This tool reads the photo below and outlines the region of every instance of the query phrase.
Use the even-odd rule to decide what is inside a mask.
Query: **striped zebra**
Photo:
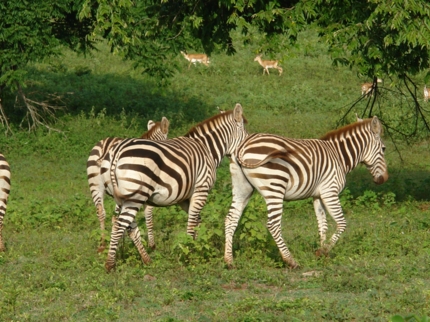
[[[362,120],[328,133],[320,139],[291,139],[269,134],[252,134],[238,148],[236,154],[232,156],[230,166],[233,188],[233,200],[228,214],[225,221],[225,230],[226,240],[224,260],[229,267],[233,267],[233,255],[232,250],[233,236],[243,211],[255,189],[264,197],[268,212],[267,226],[278,247],[284,262],[293,268],[298,267],[283,239],[281,231],[281,221],[283,209],[283,200],[289,201],[303,199],[312,197],[319,230],[321,249],[317,251],[317,255],[327,254],[336,243],[346,227],[346,223],[338,196],[345,186],[346,174],[353,170],[359,163],[364,163],[372,175],[375,183],[382,184],[388,179],[388,174],[384,154],[385,147],[381,139],[382,125],[376,116],[370,119]],[[337,229],[328,244],[325,243],[327,229],[326,210],[337,224]]]
[[[101,235],[100,244],[98,248],[98,252],[102,252],[105,248],[105,222],[106,214],[103,201],[105,194],[112,196],[112,187],[110,184],[110,177],[107,182],[103,180],[102,174],[110,169],[109,151],[120,142],[124,139],[113,137],[109,137],[98,142],[91,151],[87,163],[87,176],[92,198],[97,210],[97,215],[100,223]],[[163,117],[161,122],[155,122],[151,120],[147,123],[148,131],[141,136],[142,139],[157,140],[166,140],[167,138],[169,126],[169,122],[167,118]],[[145,208],[146,223],[149,228],[152,232],[152,207],[149,206]],[[148,235],[149,239],[149,244],[152,248],[155,245],[153,237]],[[120,208],[116,206],[115,212],[119,214]],[[115,216],[111,219],[115,222]]]
[[[0,153],[0,252],[5,251],[5,247],[2,235],[4,218],[7,206],[7,202],[10,191],[10,177],[11,179],[10,169],[9,165],[4,156]]]
[[[236,104],[234,110],[213,116],[192,128],[186,135],[165,141],[153,141],[138,139],[130,139],[120,142],[111,153],[111,169],[110,176],[114,191],[114,197],[117,204],[121,205],[121,213],[112,230],[108,255],[105,266],[108,272],[115,266],[115,258],[118,242],[125,230],[135,228],[130,226],[135,220],[136,213],[142,205],[147,204],[153,206],[166,206],[178,204],[188,212],[188,218],[187,233],[195,238],[196,236],[194,228],[200,223],[200,212],[206,202],[209,191],[213,187],[216,177],[216,170],[225,155],[231,155],[239,144],[247,135],[244,125],[246,121],[243,115],[243,110],[241,104]],[[144,263],[149,263],[150,259],[142,245],[138,250]]]

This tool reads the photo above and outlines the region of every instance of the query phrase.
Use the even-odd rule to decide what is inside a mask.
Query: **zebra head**
[[[243,109],[241,104],[237,103],[234,109],[231,114],[231,119],[233,130],[230,135],[230,139],[228,143],[227,148],[225,155],[229,156],[234,153],[239,145],[248,135],[245,128],[245,125],[247,122],[246,118],[243,115]],[[225,111],[220,115],[225,115],[226,113]]]
[[[385,150],[385,146],[381,139],[382,130],[382,126],[378,118],[375,116],[369,121],[370,130],[368,134],[368,140],[363,156],[362,162],[366,165],[367,169],[372,173],[373,179],[376,184],[381,184],[388,180],[388,175],[387,166],[384,155]]]
[[[155,122],[151,120],[150,119],[147,125],[148,129],[147,133],[142,134],[140,138],[144,139],[157,140],[166,140],[168,136],[169,124],[169,120],[165,117],[163,117],[161,121],[162,122]]]
[[[238,146],[248,135],[245,128],[246,119],[243,115],[243,109],[241,104],[237,103],[234,110],[226,111],[223,113],[218,114],[200,123],[192,128],[185,136],[190,137],[202,142],[207,147],[214,158],[215,162],[218,167],[223,157],[233,154]]]

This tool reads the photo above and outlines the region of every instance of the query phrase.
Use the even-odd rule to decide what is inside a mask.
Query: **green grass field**
[[[237,56],[213,53],[210,67],[198,65],[187,70],[188,62],[180,56],[173,62],[182,69],[164,88],[132,68],[132,64],[110,55],[101,43],[99,53],[85,58],[66,51],[64,57],[32,65],[29,69],[28,93],[61,93],[67,107],[53,126],[61,132],[40,128],[33,132],[18,128],[24,110],[9,111],[15,134],[0,137],[1,151],[11,164],[12,186],[5,222],[4,235],[7,251],[0,254],[0,321],[388,321],[415,314],[415,321],[425,321],[430,314],[430,277],[428,273],[430,261],[430,157],[429,142],[424,140],[411,145],[385,137],[390,178],[385,185],[375,186],[367,170],[361,166],[348,176],[347,187],[340,197],[349,226],[328,258],[317,258],[314,253],[319,241],[316,221],[311,200],[284,203],[283,235],[300,268],[292,271],[284,267],[277,248],[266,228],[266,207],[260,195],[254,195],[242,218],[234,239],[236,269],[228,270],[224,264],[224,219],[231,203],[231,182],[226,159],[218,170],[216,184],[203,211],[199,237],[195,242],[185,234],[187,215],[176,206],[156,209],[154,216],[157,249],[149,252],[153,262],[145,267],[130,239],[124,238],[118,251],[116,271],[108,275],[103,267],[107,254],[96,254],[100,233],[95,208],[91,199],[86,176],[86,161],[93,146],[106,136],[135,137],[144,132],[149,118],[158,121],[165,115],[170,121],[170,137],[185,134],[191,126],[217,113],[216,107],[232,109],[237,102],[242,104],[250,132],[266,132],[301,138],[316,138],[333,129],[346,110],[360,97],[360,83],[370,80],[358,77],[354,70],[332,66],[323,44],[318,43],[314,35],[305,33],[298,46],[285,53],[263,59],[280,58],[284,73],[280,78],[275,71],[263,77],[261,65],[253,61],[256,54],[252,46],[244,47],[239,44]],[[394,97],[389,97],[385,107],[377,110],[380,117],[394,117],[399,108]],[[347,117],[348,122],[354,121],[355,113],[361,114],[368,101],[364,100],[359,102]],[[109,217],[114,209],[113,200],[105,199]],[[137,224],[145,231],[144,217],[141,212]],[[329,220],[330,232],[334,230],[334,222]]]

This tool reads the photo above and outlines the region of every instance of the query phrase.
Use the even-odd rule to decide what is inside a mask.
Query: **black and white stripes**
[[[102,174],[110,171],[110,156],[109,152],[123,139],[115,137],[111,137],[99,141],[93,148],[90,153],[87,163],[87,176],[92,198],[97,210],[97,215],[100,223],[101,235],[101,239],[98,251],[100,252],[104,250],[105,246],[105,219],[106,215],[103,201],[105,194],[112,196],[112,188],[109,176],[102,177]],[[148,131],[142,134],[141,138],[151,140],[166,140],[168,135],[169,125],[167,118],[163,117],[161,122],[155,122],[151,120],[147,123]],[[149,231],[152,231],[152,207],[145,207],[145,213],[146,223]],[[150,247],[154,244],[153,236],[148,234]],[[119,207],[117,206],[115,211],[119,214]],[[114,217],[112,221],[116,221]]]
[[[188,211],[188,220],[187,233],[195,237],[195,227],[200,223],[200,212],[206,202],[208,194],[216,179],[216,169],[225,155],[231,155],[247,135],[244,125],[245,121],[241,104],[236,104],[234,110],[219,114],[193,127],[185,136],[163,141],[153,141],[138,139],[129,139],[121,142],[113,149],[111,157],[112,162],[110,176],[114,192],[114,197],[117,204],[121,205],[121,213],[112,230],[109,252],[105,267],[109,272],[115,265],[115,257],[118,241],[125,230],[130,228],[140,207],[145,204],[156,206],[166,206],[178,204]],[[143,247],[139,251],[144,262],[149,263],[150,259]]]
[[[378,117],[356,122],[338,130],[327,133],[324,137],[318,140],[307,139],[291,139],[269,134],[252,134],[239,146],[236,154],[232,158],[230,165],[233,187],[233,201],[226,220],[226,237],[225,260],[230,267],[233,263],[232,245],[233,235],[243,211],[255,189],[263,196],[267,204],[268,216],[267,226],[275,241],[281,253],[283,260],[291,267],[297,266],[284,241],[281,232],[281,220],[283,209],[283,200],[297,200],[312,197],[314,201],[314,207],[318,223],[321,247],[320,253],[327,253],[335,244],[346,227],[346,224],[338,196],[345,186],[346,174],[356,167],[359,163],[364,163],[373,176],[375,183],[380,184],[389,179],[384,154],[385,147],[380,138],[382,127]],[[325,243],[327,230],[326,211],[330,214],[337,224],[337,229],[331,238],[330,243]]]
[[[7,201],[9,196],[10,190],[10,183],[11,185],[10,177],[11,179],[10,169],[9,165],[4,156],[4,155],[0,154],[0,252],[5,251],[5,247],[2,234],[4,219],[5,214],[7,206]]]

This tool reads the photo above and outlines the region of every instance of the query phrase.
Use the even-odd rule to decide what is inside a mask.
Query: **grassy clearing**
[[[398,145],[402,159],[386,137],[390,179],[385,185],[375,187],[367,170],[362,167],[350,174],[342,197],[348,228],[329,258],[315,258],[314,253],[318,243],[317,224],[310,200],[285,203],[283,222],[284,238],[302,268],[292,271],[284,267],[275,244],[265,228],[266,208],[260,196],[255,195],[246,210],[234,239],[236,270],[227,270],[223,265],[224,237],[224,219],[231,201],[231,187],[227,160],[220,167],[216,184],[203,211],[198,240],[192,241],[185,235],[186,215],[176,207],[156,209],[154,218],[157,250],[149,252],[154,263],[144,267],[130,240],[125,238],[119,252],[116,272],[108,275],[104,270],[105,254],[96,254],[99,236],[98,222],[86,180],[86,161],[90,150],[97,141],[107,136],[133,137],[144,132],[148,119],[158,120],[165,115],[171,122],[170,137],[183,134],[194,124],[216,113],[216,106],[230,110],[237,101],[243,105],[250,132],[267,132],[296,137],[318,137],[333,128],[347,105],[359,98],[361,81],[351,70],[332,67],[322,45],[315,42],[313,35],[307,35],[299,47],[274,58],[282,59],[283,75],[262,76],[262,68],[254,61],[253,47],[241,48],[235,57],[212,54],[210,67],[198,66],[187,69],[188,63],[180,56],[175,62],[183,67],[167,88],[161,88],[123,62],[102,51],[87,59],[67,53],[64,58],[32,66],[28,71],[34,75],[28,86],[38,91],[66,93],[67,109],[56,125],[63,133],[39,130],[32,134],[16,129],[12,137],[0,137],[1,148],[11,164],[12,188],[4,230],[7,252],[0,255],[0,321],[349,321],[387,321],[397,314],[429,315],[430,281],[428,274],[430,250],[429,150],[427,141],[413,146]],[[113,214],[113,202],[106,199],[106,208]],[[145,230],[144,218],[137,218],[141,231]]]

